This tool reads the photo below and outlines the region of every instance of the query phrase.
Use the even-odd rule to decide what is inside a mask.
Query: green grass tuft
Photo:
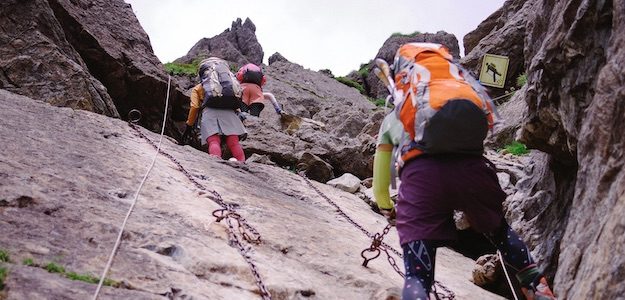
[[[72,280],[81,281],[95,284],[99,282],[99,278],[86,274],[78,274],[74,272],[70,272],[66,274],[66,277]]]
[[[65,277],[72,280],[78,281],[82,281],[88,283],[96,284],[101,280],[97,277],[87,274],[79,274],[74,272],[70,272],[65,274]],[[103,285],[108,286],[119,287],[120,283],[116,281],[109,278],[105,278],[103,282]]]
[[[4,267],[0,267],[0,291],[4,289],[4,281],[6,278],[8,274],[8,270]]]
[[[28,266],[35,266],[35,263],[32,258],[25,258],[24,260],[23,258],[22,264]]]
[[[384,107],[385,105],[386,99],[382,98],[376,98],[378,99],[372,98],[368,98],[369,100],[370,101],[378,107]],[[389,107],[393,104],[389,103]]]
[[[504,148],[506,152],[519,156],[524,155],[529,153],[529,151],[525,145],[517,141],[515,141],[510,144],[505,146]]]
[[[121,286],[120,282],[113,280],[109,278],[105,278],[103,282],[103,285],[108,286],[116,287],[120,287]]]
[[[10,257],[7,251],[0,249],[0,262],[8,262],[10,261]]]
[[[197,74],[198,66],[197,64],[183,64],[171,63],[172,62],[164,64],[164,67],[167,73],[170,73],[174,75],[195,75]]]
[[[53,273],[61,273],[61,274],[65,273],[65,271],[64,267],[56,264],[52,262],[50,262],[43,268],[46,269],[48,272]]]
[[[357,73],[363,78],[366,78],[369,74],[370,70],[369,69],[368,64],[364,63],[366,64],[361,64],[361,65]]]
[[[516,79],[516,84],[518,88],[520,88],[527,83],[527,77],[526,73],[521,73]]]
[[[346,77],[336,77],[335,79],[340,82],[346,85],[357,89],[361,94],[365,94],[365,90],[363,86],[360,84]]]
[[[43,267],[46,270],[51,273],[57,273],[69,279],[77,281],[82,281],[87,283],[96,284],[99,282],[99,278],[88,274],[79,274],[75,272],[66,272],[64,267],[52,262],[51,262]],[[121,286],[119,282],[106,277],[103,282],[103,285],[108,286],[117,287]],[[30,258],[25,258],[22,263],[27,266],[33,266],[37,267],[34,261]]]

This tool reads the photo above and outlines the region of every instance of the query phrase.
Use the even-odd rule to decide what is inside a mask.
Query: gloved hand
[[[180,145],[185,145],[187,140],[188,140],[192,132],[193,128],[193,126],[188,125],[187,124],[184,132],[179,142]]]
[[[381,209],[381,208],[379,209],[381,213],[393,227],[394,226],[396,225],[396,213],[394,208],[392,209]]]
[[[245,112],[238,112],[237,114],[239,118],[242,122],[246,120],[247,119],[247,115],[249,115]]]

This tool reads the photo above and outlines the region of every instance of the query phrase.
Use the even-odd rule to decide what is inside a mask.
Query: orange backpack
[[[481,155],[483,151],[483,143],[488,131],[497,122],[495,107],[481,85],[459,66],[452,61],[452,57],[443,45],[429,43],[411,43],[400,46],[396,54],[393,66],[395,84],[393,94],[396,113],[410,139],[400,146],[401,155],[400,164],[422,154],[459,153]]]

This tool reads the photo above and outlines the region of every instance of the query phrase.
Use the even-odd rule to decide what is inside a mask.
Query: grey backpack
[[[241,105],[242,89],[234,74],[230,70],[228,63],[222,59],[214,57],[210,57],[201,61],[199,67],[199,74],[202,86],[205,92],[202,107],[206,107],[232,109],[238,109]]]

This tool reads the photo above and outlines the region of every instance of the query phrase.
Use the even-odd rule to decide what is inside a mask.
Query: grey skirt
[[[214,134],[225,135],[235,135],[239,136],[245,134],[246,130],[241,121],[234,110],[230,109],[220,109],[207,107],[203,109],[201,117],[200,130],[202,144],[206,144],[206,139]]]

